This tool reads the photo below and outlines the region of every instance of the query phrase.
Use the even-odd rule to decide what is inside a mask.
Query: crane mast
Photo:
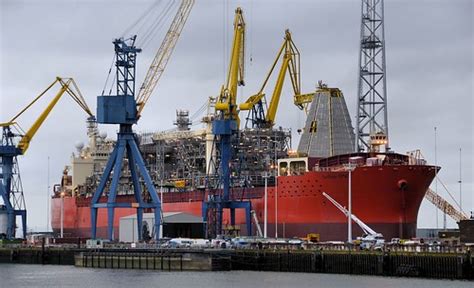
[[[234,119],[237,123],[237,129],[239,126],[239,120],[236,103],[237,95],[237,86],[244,86],[244,65],[245,57],[244,59],[245,43],[245,22],[243,17],[241,8],[237,8],[235,12],[234,25],[234,35],[229,67],[226,84],[222,87],[215,106],[216,112],[222,112],[220,119]]]

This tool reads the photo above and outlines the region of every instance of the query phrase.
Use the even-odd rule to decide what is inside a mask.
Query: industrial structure
[[[213,147],[216,151],[210,165],[214,165],[213,170],[217,172],[217,183],[208,183],[211,190],[208,200],[203,202],[202,209],[202,213],[203,219],[206,224],[206,236],[213,237],[222,234],[223,213],[225,208],[230,210],[230,220],[231,226],[235,226],[235,209],[245,209],[245,219],[247,230],[247,235],[251,235],[252,228],[251,223],[251,201],[232,199],[230,194],[231,188],[231,165],[232,159],[235,155],[233,147],[238,140],[238,132],[240,124],[240,120],[238,115],[237,98],[237,87],[244,84],[245,23],[241,9],[237,8],[235,12],[234,25],[234,35],[227,80],[226,84],[222,86],[220,95],[218,97],[215,104],[216,114],[212,122],[212,132],[214,136]]]
[[[379,149],[383,146],[387,152],[389,150],[388,131],[388,121],[386,76],[385,46],[384,25],[384,0],[362,0],[361,17],[361,26],[359,59],[358,104],[356,123],[356,151],[366,151],[370,149]]]
[[[86,237],[90,235],[90,223],[99,227],[92,235],[102,237],[106,226],[109,240],[118,236],[118,218],[137,214],[137,235],[142,236],[141,213],[150,208],[154,208],[154,237],[159,238],[159,208],[167,213],[181,212],[203,217],[207,237],[240,232],[245,235],[253,235],[256,227],[251,220],[252,215],[255,223],[264,222],[265,233],[284,237],[305,236],[309,233],[319,233],[322,240],[340,240],[346,238],[346,228],[353,217],[345,217],[326,201],[323,192],[329,193],[338,204],[353,207],[348,214],[357,214],[360,220],[386,237],[408,238],[415,236],[418,210],[427,190],[440,167],[428,165],[421,155],[393,153],[388,147],[383,29],[383,2],[363,0],[358,112],[356,129],[354,133],[342,91],[320,83],[315,92],[301,95],[300,56],[289,31],[285,32],[284,42],[259,91],[238,107],[248,113],[245,129],[240,129],[240,118],[237,102],[237,87],[244,84],[245,23],[242,10],[238,8],[235,12],[233,41],[226,81],[217,97],[208,97],[207,114],[203,117],[204,129],[190,130],[193,123],[188,111],[177,109],[176,130],[134,135],[130,127],[137,121],[149,95],[133,98],[134,91],[117,93],[120,97],[103,96],[101,101],[119,102],[105,98],[129,99],[128,110],[130,118],[123,123],[116,119],[107,122],[119,123],[122,127],[116,147],[135,146],[134,151],[118,157],[129,166],[115,163],[115,169],[121,169],[108,186],[106,175],[111,174],[112,164],[105,165],[104,158],[116,159],[119,152],[112,152],[113,142],[98,132],[97,125],[92,122],[88,122],[89,146],[80,146],[72,161],[73,168],[65,171],[62,185],[58,186],[53,197],[53,230],[58,228],[58,197],[64,190],[68,197],[63,199],[71,217],[66,217],[66,230],[71,236]],[[292,83],[294,104],[309,113],[297,153],[291,150],[291,130],[274,126],[279,101],[287,72]],[[271,75],[281,59],[281,65],[269,105],[267,110],[264,91]],[[123,117],[123,106],[113,110],[102,104],[98,121],[107,123],[105,115],[110,118]],[[106,224],[94,217],[95,209],[109,207],[109,216]],[[132,170],[138,167],[149,177],[140,182]],[[129,43],[119,39],[125,50],[138,52],[131,39]],[[125,83],[134,84],[134,79],[118,76],[117,88]],[[124,63],[127,68],[134,69],[134,61],[116,62],[119,67]],[[164,66],[152,65],[151,73],[162,73]],[[158,78],[146,76],[147,81],[155,86]],[[131,144],[119,139],[127,133]],[[146,82],[140,91],[152,91]],[[354,235],[365,232],[355,226]],[[168,32],[166,38],[181,34]],[[170,56],[160,48],[158,54]],[[113,213],[114,206],[122,208]],[[353,195],[348,199],[348,189]],[[133,71],[123,75],[134,75]]]
[[[243,103],[239,105],[241,111],[249,110],[249,115],[246,120],[246,128],[250,122],[252,128],[271,128],[274,126],[279,102],[286,74],[289,75],[294,93],[294,102],[301,110],[312,101],[313,93],[301,95],[300,54],[292,39],[290,31],[287,29],[285,33],[284,41],[259,91],[250,97]],[[272,95],[266,110],[267,103],[264,90],[274,70],[281,58],[281,65]]]
[[[87,113],[92,117],[92,114],[87,106],[76,84],[72,78],[63,78],[57,77],[53,83],[51,84],[23,109],[8,122],[0,124],[2,128],[2,136],[0,146],[0,180],[0,195],[3,201],[5,209],[0,209],[6,211],[7,222],[5,236],[8,239],[15,238],[16,230],[16,217],[20,215],[22,223],[22,237],[26,239],[27,223],[27,213],[19,167],[18,162],[18,156],[24,155],[28,149],[31,141],[41,126],[65,92]],[[17,123],[17,119],[33,105],[37,101],[58,83],[61,87],[55,96],[29,129],[25,132]],[[0,217],[3,217],[6,213],[2,213]],[[1,230],[0,234],[4,234]]]
[[[115,47],[116,85],[117,94],[113,96],[99,96],[97,103],[97,116],[98,123],[109,124],[120,124],[120,129],[116,143],[91,202],[91,237],[96,238],[98,208],[107,208],[108,221],[107,230],[107,239],[114,240],[114,220],[115,208],[133,207],[137,210],[138,235],[140,240],[142,233],[142,220],[144,209],[153,209],[155,214],[154,221],[154,227],[157,239],[159,235],[161,212],[161,203],[149,173],[142,158],[136,136],[132,129],[133,124],[136,124],[141,114],[168,62],[193,5],[194,0],[183,0],[159,49],[147,73],[136,99],[135,98],[135,86],[136,56],[142,50],[135,46],[136,35],[128,39],[119,38],[113,42]],[[134,199],[125,203],[116,201],[118,184],[122,174],[125,152],[127,156],[128,166],[132,180]],[[142,177],[146,187],[146,194],[140,183],[140,176]],[[107,203],[100,203],[101,196],[107,197]],[[107,186],[111,175],[112,177],[109,189]],[[109,193],[104,193],[107,189]]]
[[[329,88],[320,81],[319,86],[314,94],[307,117],[305,127],[302,132],[301,138],[297,150],[299,154],[318,158],[351,153],[354,147],[354,133],[349,113],[342,92],[337,88]]]

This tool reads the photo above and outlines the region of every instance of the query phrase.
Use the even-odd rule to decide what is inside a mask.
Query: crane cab
[[[116,96],[98,96],[97,101],[97,122],[103,124],[128,124],[132,125],[137,123],[137,118],[136,101],[133,96],[129,95],[120,95]]]

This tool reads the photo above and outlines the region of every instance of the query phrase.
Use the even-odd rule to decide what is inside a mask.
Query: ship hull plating
[[[348,172],[322,171],[309,171],[301,175],[279,176],[277,187],[268,187],[268,237],[276,236],[276,225],[278,237],[303,237],[310,233],[319,233],[322,241],[335,240],[347,240],[347,217],[322,195],[324,191],[342,205],[348,207]],[[415,238],[418,210],[426,192],[435,175],[434,166],[416,165],[388,165],[386,166],[364,166],[356,168],[352,173],[352,201],[353,213],[365,223],[378,232],[382,233],[386,239],[395,238]],[[91,233],[90,208],[90,198],[82,197],[64,197],[63,202],[60,197],[52,199],[52,225],[54,233],[60,231],[60,218],[61,205],[65,205],[64,230],[65,236],[89,238]],[[163,212],[175,212],[179,211],[201,216],[202,201],[207,196],[205,191],[164,192]],[[250,199],[260,224],[263,229],[264,209],[264,187],[258,187],[236,191],[235,197]],[[107,209],[99,209],[97,229],[97,237],[106,237]],[[136,209],[124,208],[116,210],[114,222],[114,236],[118,239],[119,218],[134,214]],[[240,225],[241,231],[246,231],[244,212],[236,210],[236,224]],[[353,237],[362,236],[362,230],[353,222]],[[230,224],[228,212],[224,217],[224,224]],[[123,198],[134,196],[117,196],[118,201]],[[252,223],[252,230],[255,234],[255,223]]]

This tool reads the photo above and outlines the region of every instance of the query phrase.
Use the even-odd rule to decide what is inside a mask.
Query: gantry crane
[[[241,208],[245,209],[247,234],[251,236],[251,202],[231,199],[230,195],[231,169],[230,165],[233,154],[232,140],[236,135],[239,128],[239,120],[236,101],[237,97],[237,87],[244,84],[245,23],[241,8],[235,9],[234,26],[234,35],[229,67],[226,84],[222,88],[215,105],[216,112],[216,116],[212,123],[212,129],[214,136],[214,146],[217,150],[217,157],[215,164],[219,166],[218,173],[219,183],[217,193],[209,195],[209,199],[203,202],[202,209],[203,219],[206,226],[205,230],[208,237],[212,237],[222,234],[222,227],[223,209],[230,209],[230,222],[233,227],[235,224],[235,209]]]
[[[295,103],[300,109],[304,108],[306,104],[311,102],[314,93],[301,95],[300,59],[300,54],[292,39],[291,32],[287,29],[285,33],[284,41],[271,68],[264,81],[258,93],[250,97],[243,103],[239,105],[240,110],[249,110],[249,116],[247,120],[251,121],[252,127],[257,128],[270,128],[274,125],[279,102],[287,71],[291,81],[294,93],[294,99]],[[276,66],[281,58],[281,65],[275,85],[270,103],[266,112],[265,113],[264,104],[265,95],[264,90]]]
[[[133,124],[136,124],[144,108],[164,70],[172,53],[193,5],[195,0],[183,0],[173,20],[163,41],[152,62],[136,99],[135,98],[135,79],[136,57],[141,50],[135,46],[136,35],[126,39],[121,38],[113,41],[116,57],[116,78],[117,96],[99,96],[97,104],[97,117],[98,123],[109,124],[120,124],[120,129],[117,135],[118,139],[108,161],[98,187],[93,196],[91,204],[91,237],[96,239],[98,208],[107,208],[108,217],[107,228],[107,236],[109,240],[113,240],[114,234],[113,228],[115,208],[137,208],[138,240],[142,240],[143,209],[154,209],[155,220],[154,225],[155,236],[158,240],[161,220],[161,203],[154,185],[148,172],[138,146],[137,137],[132,129]],[[123,158],[126,152],[128,160],[128,167],[131,173],[135,202],[116,202],[117,190],[122,171]],[[140,181],[140,174],[143,179],[148,195],[144,195]],[[107,200],[105,203],[100,201],[102,196],[106,196]]]
[[[27,216],[26,204],[24,198],[22,184],[18,164],[17,156],[24,155],[28,149],[31,141],[56,104],[65,93],[69,94],[90,117],[94,117],[87,105],[76,84],[72,78],[63,78],[57,77],[55,81],[51,84],[30,103],[8,122],[0,124],[2,128],[2,141],[0,144],[0,157],[1,161],[0,166],[1,170],[0,177],[0,195],[3,201],[7,215],[7,225],[6,238],[11,239],[15,237],[16,227],[16,217],[20,216],[22,220],[23,237],[26,238]],[[23,131],[16,121],[25,112],[37,101],[45,95],[57,82],[61,86],[56,95],[26,133]],[[16,138],[20,138],[18,142]]]

